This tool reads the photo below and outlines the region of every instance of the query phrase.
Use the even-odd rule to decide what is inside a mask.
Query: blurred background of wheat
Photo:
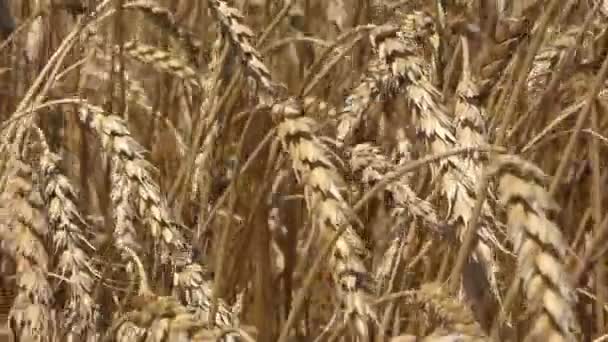
[[[608,339],[608,276],[607,271],[608,215],[608,0],[232,0],[0,0],[0,341],[602,341]]]

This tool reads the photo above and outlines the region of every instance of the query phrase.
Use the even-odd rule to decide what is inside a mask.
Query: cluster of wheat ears
[[[0,0],[0,213],[0,339],[11,341],[504,341],[608,341],[608,78],[608,0],[390,0]]]

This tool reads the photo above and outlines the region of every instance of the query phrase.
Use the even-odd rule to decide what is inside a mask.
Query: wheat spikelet
[[[57,165],[59,157],[46,149],[43,154],[40,163],[44,184],[44,196],[50,225],[54,231],[53,236],[54,246],[59,255],[57,266],[58,272],[71,281],[67,284],[69,295],[63,315],[64,327],[71,327],[67,334],[67,339],[78,339],[90,341],[96,338],[96,322],[97,316],[96,303],[92,296],[93,281],[91,273],[95,271],[91,263],[89,254],[92,249],[82,230],[88,228],[75,203],[76,193],[70,182],[60,171]]]
[[[167,8],[159,4],[153,0],[136,0],[124,4],[123,7],[127,9],[131,9],[141,11],[147,19],[154,23],[166,32],[172,35],[175,40],[181,44],[184,50],[188,53],[190,61],[194,61],[202,46],[202,43],[190,32],[182,26],[178,24],[172,12]]]
[[[278,118],[277,133],[285,151],[291,156],[293,168],[299,181],[304,185],[307,206],[317,224],[326,237],[331,238],[332,233],[344,228],[344,232],[338,239],[330,259],[330,265],[339,299],[347,311],[347,315],[354,318],[358,332],[363,336],[368,336],[368,321],[375,318],[375,314],[368,301],[370,293],[368,282],[369,276],[363,261],[367,252],[362,241],[350,223],[348,207],[341,193],[344,182],[329,157],[329,151],[313,133],[315,122],[310,117],[304,116],[300,103],[294,99],[289,99],[272,107],[272,114]]]
[[[45,238],[48,232],[47,222],[42,211],[40,196],[31,182],[32,172],[30,167],[17,158],[18,154],[13,150],[14,155],[8,163],[7,181],[0,199],[0,248],[14,259],[17,276],[16,280],[18,292],[10,311],[9,320],[9,325],[17,341],[54,341],[55,313],[52,308],[53,302],[53,293],[47,278],[49,258],[45,246],[39,237]]]
[[[455,136],[457,143],[463,147],[480,147],[488,144],[485,125],[487,114],[484,107],[480,105],[480,90],[479,81],[472,71],[470,63],[469,47],[466,38],[461,37],[463,56],[463,67],[462,75],[456,90],[457,99],[454,112],[456,129]],[[491,290],[500,303],[500,299],[496,275],[499,271],[497,263],[493,256],[491,248],[486,241],[482,240],[475,245],[476,256],[489,273],[487,276]],[[461,171],[470,179],[481,179],[483,174],[483,161],[478,153],[463,157],[461,163]],[[472,211],[472,206],[455,213],[463,218],[465,226],[468,226]],[[488,207],[484,206],[484,215],[491,219],[492,215]],[[468,279],[462,279],[466,285]],[[462,235],[467,230],[463,228]]]
[[[394,216],[409,215],[421,219],[427,227],[433,230],[439,230],[440,224],[437,214],[430,203],[418,197],[414,191],[409,186],[407,176],[390,184],[386,187],[386,191],[391,195],[395,203],[393,211]],[[354,146],[350,152],[351,156],[350,160],[351,168],[356,174],[360,174],[360,181],[367,186],[372,185],[381,180],[395,168],[381,152],[380,149],[368,143],[362,143]]]
[[[518,267],[517,276],[521,279],[526,299],[530,308],[535,314],[528,333],[524,341],[535,341],[547,339],[553,341],[577,341],[576,335],[579,329],[574,312],[575,295],[563,266],[567,245],[558,227],[547,216],[548,212],[558,208],[545,189],[546,177],[542,171],[534,165],[513,156],[500,156],[493,167],[493,171],[499,175],[499,200],[507,208],[508,232],[518,258]]]
[[[539,52],[535,55],[531,70],[528,75],[527,82],[528,90],[532,96],[539,96],[548,84],[552,74],[560,59],[562,59],[567,49],[576,43],[576,36],[578,33],[578,28],[571,28],[562,33],[555,33],[553,39],[550,39],[548,44],[542,47]]]
[[[174,297],[168,297],[158,296],[152,291],[148,282],[144,266],[137,254],[130,248],[126,246],[121,246],[122,251],[132,258],[137,267],[139,277],[138,300],[135,304],[134,310],[115,318],[105,336],[105,340],[128,341],[137,340],[143,338],[147,341],[183,340],[192,341],[204,341],[215,340],[221,336],[208,329],[195,311],[184,306]],[[228,334],[223,341],[234,341],[233,335]]]
[[[211,307],[212,289],[212,281],[206,275],[205,268],[199,264],[191,263],[178,272],[174,273],[174,296],[179,299],[185,306],[194,310],[196,315],[201,321],[205,322],[209,321],[209,312]],[[230,327],[234,327],[238,319],[233,309],[228,306],[223,300],[219,299],[218,304],[218,310],[214,321],[217,326],[225,328]]]
[[[253,45],[254,34],[248,26],[244,23],[242,15],[239,10],[229,5],[223,0],[210,0],[209,4],[223,31],[226,32],[232,44],[237,50],[247,69],[266,91],[274,95],[278,89],[278,85],[274,83],[267,68],[263,62],[260,54]]]
[[[435,233],[441,233],[441,225],[436,212],[430,203],[418,197],[416,193],[411,189],[409,175],[405,176],[387,185],[385,189],[386,194],[390,196],[390,204],[389,213],[396,221],[407,217],[411,220],[417,219],[423,229],[429,229]],[[367,188],[372,186],[391,173],[395,167],[378,148],[368,143],[362,143],[354,146],[350,151],[350,164],[357,180]],[[401,257],[397,255],[404,240],[406,224],[400,224],[397,232],[390,232],[386,239],[390,241],[376,269],[375,278],[378,284],[385,284],[392,272],[394,260]],[[400,164],[409,160],[406,150],[401,149],[404,157],[399,160]],[[411,225],[409,229],[413,229]]]
[[[363,115],[370,106],[374,100],[381,98],[384,88],[381,86],[386,83],[385,79],[389,76],[388,69],[386,64],[373,61],[369,63],[368,69],[356,87],[352,91],[345,100],[345,104],[340,113],[336,136],[337,140],[340,144],[349,143],[355,131],[364,118]]]
[[[426,308],[437,316],[440,322],[441,327],[435,334],[439,335],[441,330],[446,330],[451,333],[455,332],[467,336],[483,339],[485,338],[485,334],[479,324],[475,319],[470,309],[464,306],[458,301],[452,297],[444,290],[440,284],[436,283],[424,283],[416,293],[416,299],[420,302],[424,303]]]
[[[112,201],[116,207],[113,213],[116,225],[115,233],[117,245],[138,246],[137,234],[133,225],[136,217],[142,219],[148,228],[155,243],[160,242],[161,251],[160,255],[162,262],[177,262],[174,258],[188,248],[175,224],[171,219],[158,187],[150,174],[150,165],[143,157],[143,149],[131,136],[123,120],[113,115],[105,116],[102,109],[83,102],[79,109],[79,117],[82,122],[97,133],[105,151],[112,159],[112,169],[111,176],[114,184],[111,194]]]
[[[199,82],[198,76],[195,70],[187,61],[183,60],[170,52],[161,49],[157,47],[134,41],[129,41],[124,43],[124,51],[133,58],[143,63],[148,64],[160,71],[166,72],[191,83],[198,86]]]
[[[148,303],[138,311],[133,311],[126,314],[121,322],[115,329],[115,333],[111,339],[119,342],[124,342],[137,340],[154,342],[171,341],[182,341],[205,342],[218,341],[235,342],[237,334],[233,333],[226,333],[223,329],[207,327],[204,321],[201,321],[192,311],[180,304],[173,297],[158,297],[157,299]]]

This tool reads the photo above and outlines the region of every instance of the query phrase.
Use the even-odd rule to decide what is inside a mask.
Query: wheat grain
[[[159,70],[176,76],[198,86],[199,84],[199,79],[196,71],[188,62],[167,51],[165,51],[157,47],[133,41],[124,42],[123,48],[126,53],[133,58],[143,63],[151,65]]]

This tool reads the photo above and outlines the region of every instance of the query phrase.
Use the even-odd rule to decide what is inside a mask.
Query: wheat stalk
[[[554,33],[555,36],[549,40],[548,44],[542,47],[539,52],[535,55],[531,69],[528,75],[527,82],[528,90],[532,96],[539,96],[548,84],[554,69],[565,54],[567,49],[576,44],[576,37],[579,30],[575,27],[561,33]]]
[[[136,10],[144,13],[144,17],[161,28],[163,32],[167,32],[178,42],[187,53],[190,61],[194,61],[201,49],[203,44],[195,37],[193,33],[189,31],[185,28],[178,24],[176,19],[172,12],[167,8],[161,5],[157,2],[153,0],[136,0],[124,4],[123,7],[126,9]]]
[[[368,64],[368,69],[358,84],[346,98],[344,107],[342,108],[337,126],[337,134],[336,132],[337,141],[341,144],[349,143],[354,133],[364,118],[364,113],[371,105],[373,101],[381,99],[383,94],[384,89],[382,85],[386,84],[386,78],[390,76],[389,71],[386,64],[373,61]]]

